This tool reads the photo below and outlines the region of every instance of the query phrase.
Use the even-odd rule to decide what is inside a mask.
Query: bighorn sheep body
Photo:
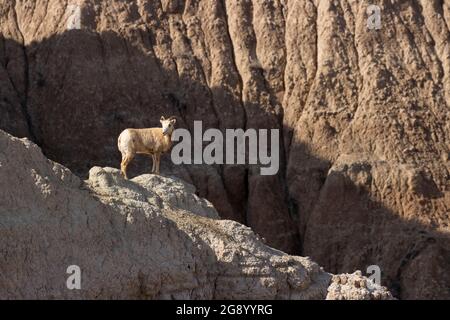
[[[118,142],[118,148],[122,155],[121,170],[122,175],[127,179],[127,167],[136,154],[146,154],[151,155],[153,160],[152,173],[159,174],[160,166],[160,159],[161,155],[169,150],[172,144],[171,137],[176,121],[173,117],[167,119],[161,117],[162,128],[132,129],[126,129],[119,135]]]

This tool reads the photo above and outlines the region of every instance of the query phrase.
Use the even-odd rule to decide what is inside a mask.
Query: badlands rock
[[[277,249],[310,256],[332,273],[351,272],[375,264],[380,266],[386,283],[400,298],[450,298],[450,250],[448,245],[450,220],[449,150],[450,138],[450,2],[440,0],[375,0],[371,1],[329,0],[164,0],[160,1],[98,0],[2,0],[0,10],[0,127],[17,136],[26,136],[37,142],[49,158],[63,164],[84,179],[95,165],[117,167],[121,157],[116,148],[116,137],[124,128],[156,126],[161,115],[176,115],[180,126],[192,130],[193,120],[202,120],[205,128],[278,128],[283,130],[281,169],[277,177],[261,177],[249,167],[169,166],[169,159],[163,159],[163,171],[195,185],[200,196],[212,202],[222,217],[245,223]],[[367,29],[367,5],[378,5],[381,13],[381,30]],[[149,160],[143,157],[132,163],[135,176],[149,171]]]
[[[0,232],[2,236],[0,247],[0,299],[103,299],[107,298],[144,299],[324,299],[332,276],[308,258],[292,256],[266,246],[249,228],[233,221],[218,219],[218,214],[209,202],[196,196],[194,187],[176,179],[161,176],[143,175],[129,181],[123,180],[118,169],[94,167],[85,183],[62,166],[47,159],[42,153],[39,147],[25,139],[15,138],[0,130]],[[68,276],[66,269],[73,264],[81,268],[81,290],[68,290],[66,283]],[[350,298],[360,298],[356,295],[346,295]]]
[[[333,276],[331,284],[328,289],[327,300],[393,300],[391,293],[384,288],[377,285],[373,282],[365,277],[363,277],[361,271],[358,271],[352,274],[342,274]]]
[[[147,201],[156,197],[160,199],[158,203],[161,206],[167,206],[186,210],[198,215],[213,218],[219,218],[219,214],[209,201],[199,197],[195,194],[196,190],[194,186],[190,185],[175,177],[166,177],[158,175],[147,174],[136,177],[131,180],[124,180],[119,169],[94,167],[90,170],[88,184],[97,194],[125,199],[131,199]]]

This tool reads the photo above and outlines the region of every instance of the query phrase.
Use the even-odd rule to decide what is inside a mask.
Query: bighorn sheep
[[[173,132],[176,121],[175,117],[171,117],[166,119],[162,116],[160,120],[163,128],[131,129],[126,129],[119,135],[118,142],[118,148],[122,155],[121,170],[122,175],[128,180],[127,167],[136,154],[146,154],[151,155],[153,160],[152,173],[159,174],[160,166],[160,159],[161,155],[169,150],[172,144],[171,136]]]

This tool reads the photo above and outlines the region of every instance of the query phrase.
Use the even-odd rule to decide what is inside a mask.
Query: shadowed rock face
[[[84,178],[93,165],[118,167],[120,161],[115,139],[124,128],[157,126],[160,115],[177,115],[181,127],[192,128],[193,120],[202,120],[205,128],[279,128],[283,130],[281,169],[277,176],[265,177],[255,174],[252,168],[237,166],[172,166],[168,158],[162,160],[162,170],[196,185],[198,195],[211,201],[223,217],[244,222],[276,248],[310,256],[331,272],[348,272],[375,264],[381,267],[383,279],[400,298],[450,298],[450,278],[445,271],[450,269],[449,223],[450,65],[450,9],[447,1],[430,0],[402,1],[371,1],[382,9],[382,30],[367,30],[367,4],[363,1],[310,1],[306,0],[238,1],[169,1],[74,1],[81,6],[81,30],[67,30],[67,22],[72,14],[65,1],[54,0],[37,2],[5,0],[0,10],[0,127],[18,136],[26,136],[38,143],[49,158],[60,162]],[[141,157],[134,162],[134,175],[150,172],[150,160]]]
[[[0,130],[0,231],[2,238],[0,249],[2,256],[0,264],[0,299],[108,299],[326,299],[392,299],[391,294],[382,286],[368,287],[369,279],[362,277],[338,286],[335,279],[327,290],[333,277],[308,258],[292,256],[267,246],[249,228],[231,220],[219,220],[217,212],[208,201],[195,196],[195,187],[175,178],[150,175],[142,175],[130,180],[124,180],[117,169],[95,167],[90,170],[88,180],[84,182],[64,167],[45,158],[40,149],[28,140],[15,138]],[[67,267],[77,265],[81,270],[81,290],[67,290]]]

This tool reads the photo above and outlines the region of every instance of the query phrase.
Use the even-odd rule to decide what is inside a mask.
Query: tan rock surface
[[[308,258],[288,255],[265,245],[249,228],[231,220],[219,220],[216,212],[209,202],[194,195],[195,188],[177,179],[143,174],[130,181],[124,180],[117,169],[94,167],[86,184],[64,167],[45,158],[38,147],[26,139],[15,138],[0,130],[0,232],[2,236],[0,270],[0,299],[74,299],[85,298],[110,299],[324,299],[332,276]],[[68,290],[66,286],[66,268],[75,264],[81,268],[81,290]],[[381,293],[386,289],[376,288]],[[354,288],[346,288],[350,293]]]
[[[351,274],[342,274],[333,276],[331,284],[328,289],[326,300],[393,300],[391,294],[385,288],[381,288],[373,282],[362,276],[361,270]]]
[[[254,175],[252,168],[232,167],[171,166],[163,158],[163,171],[195,184],[199,195],[211,201],[223,217],[246,223],[272,246],[285,251],[309,255],[331,272],[351,272],[375,264],[381,267],[384,279],[397,296],[405,298],[450,298],[449,260],[450,164],[450,5],[448,1],[430,0],[375,0],[370,3],[381,6],[382,30],[367,30],[367,1],[291,0],[208,0],[120,1],[4,0],[0,8],[0,127],[17,136],[28,136],[38,143],[49,158],[58,161],[85,178],[94,165],[117,167],[120,160],[115,144],[116,137],[125,127],[149,127],[157,125],[160,115],[177,115],[181,126],[191,128],[193,120],[203,119],[205,128],[283,128],[284,148],[280,174],[274,178]],[[81,6],[81,30],[67,30],[71,3]],[[134,166],[134,176],[149,171],[149,159],[139,158]]]

